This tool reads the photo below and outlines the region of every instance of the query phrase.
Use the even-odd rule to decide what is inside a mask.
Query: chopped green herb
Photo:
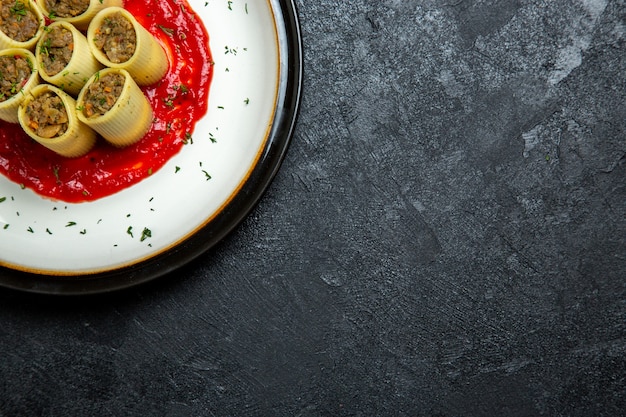
[[[53,169],[53,173],[55,177],[57,184],[61,184],[61,182],[59,176],[59,171],[60,167],[58,166],[54,166]]]
[[[47,56],[49,55],[49,51],[51,46],[51,40],[48,36],[42,43],[41,41],[40,49],[40,53]],[[42,61],[42,65],[43,67],[43,63]]]
[[[140,240],[142,242],[146,239],[153,236],[152,235],[151,230],[147,228],[144,228],[142,232],[142,234]]]
[[[10,9],[11,14],[16,16],[17,17],[17,21],[20,22],[23,16],[26,16],[27,12],[26,6],[23,2],[16,0],[14,4]]]
[[[168,28],[162,25],[158,25],[159,29],[160,29],[167,35],[171,37],[173,36],[174,32],[174,30],[170,28]]]
[[[179,91],[183,94],[184,94],[188,93],[189,89],[185,85],[181,83],[180,85],[174,86],[174,89]]]

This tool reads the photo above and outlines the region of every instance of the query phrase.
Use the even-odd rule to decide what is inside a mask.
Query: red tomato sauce
[[[125,8],[135,16],[137,20],[159,40],[168,55],[170,67],[163,79],[153,85],[142,89],[151,103],[154,113],[154,122],[147,134],[137,144],[121,149],[115,148],[99,137],[95,147],[85,156],[71,159],[60,156],[35,142],[23,132],[20,125],[0,121],[0,173],[21,186],[51,199],[76,203],[96,200],[111,195],[140,181],[156,172],[189,141],[196,122],[207,113],[208,93],[213,73],[213,63],[206,30],[201,20],[184,0],[133,0],[125,2]]]

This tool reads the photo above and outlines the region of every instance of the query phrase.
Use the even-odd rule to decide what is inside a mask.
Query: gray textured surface
[[[622,0],[352,0],[298,0],[305,49],[305,85],[302,109],[294,140],[280,173],[258,207],[224,243],[171,278],[112,297],[69,304],[0,291],[0,416],[148,416],[260,415],[311,416],[325,415],[472,416],[618,416],[626,406],[626,27],[626,3]]]

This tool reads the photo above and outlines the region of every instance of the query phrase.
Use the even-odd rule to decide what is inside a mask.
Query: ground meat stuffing
[[[65,68],[69,62],[72,56],[74,46],[73,39],[73,35],[71,31],[61,26],[53,26],[45,35],[40,47],[40,53],[42,64],[46,74],[52,76],[57,74]]]
[[[83,114],[87,117],[91,117],[95,115],[104,115],[107,111],[111,109],[121,94],[125,80],[124,74],[111,73],[102,77],[97,81],[89,85],[83,97]]]
[[[20,42],[24,42],[33,38],[38,31],[40,22],[25,2],[18,0],[0,0],[0,30],[11,39]]]
[[[86,11],[90,3],[90,0],[45,0],[46,9],[53,15],[56,16],[66,18],[78,16]]]
[[[136,34],[131,22],[118,12],[113,14],[104,20],[102,25],[97,29],[94,41],[95,46],[104,52],[109,60],[114,63],[122,63],[127,61],[133,56],[136,46]]]
[[[32,73],[31,63],[26,58],[19,56],[8,56],[4,55],[0,57],[0,102],[2,102],[17,94],[28,80]]]
[[[28,125],[38,136],[46,138],[52,138],[61,136],[67,131],[68,125],[68,115],[64,104],[59,96],[51,92],[47,92],[42,94],[30,102],[25,110],[28,120]]]

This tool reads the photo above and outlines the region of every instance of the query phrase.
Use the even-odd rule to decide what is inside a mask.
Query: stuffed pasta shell
[[[57,21],[48,26],[38,42],[35,55],[40,66],[39,70],[41,78],[71,94],[76,96],[89,78],[103,67],[92,55],[86,37],[71,24],[63,21]]]
[[[38,5],[34,2],[30,0],[0,0],[0,49],[15,48],[22,48],[32,50],[37,42],[43,31],[45,23],[43,14]]]
[[[40,0],[41,8],[45,15],[54,21],[64,21],[72,24],[80,30],[86,30],[91,20],[98,12],[104,8],[114,6],[122,6],[123,0]]]
[[[28,93],[41,82],[37,71],[35,67],[35,57],[29,50],[16,48],[11,48],[0,51],[0,119],[12,123],[18,123],[18,109]]]
[[[99,133],[105,140],[118,147],[124,147],[138,142],[150,128],[153,118],[153,113],[150,103],[137,84],[126,70],[120,69],[107,68],[93,75],[80,92],[77,100],[78,118]]]
[[[79,120],[76,113],[76,102],[70,95],[58,88],[48,84],[40,84],[32,90],[19,108],[19,122],[25,132],[33,139],[47,148],[65,157],[78,157],[87,153],[94,145],[96,141],[96,133]]]
[[[87,38],[94,55],[102,64],[108,67],[127,70],[140,86],[150,85],[161,79],[167,71],[169,65],[167,56],[163,48],[150,32],[138,23],[131,13],[120,7],[110,7],[99,12],[94,18],[88,28]]]

